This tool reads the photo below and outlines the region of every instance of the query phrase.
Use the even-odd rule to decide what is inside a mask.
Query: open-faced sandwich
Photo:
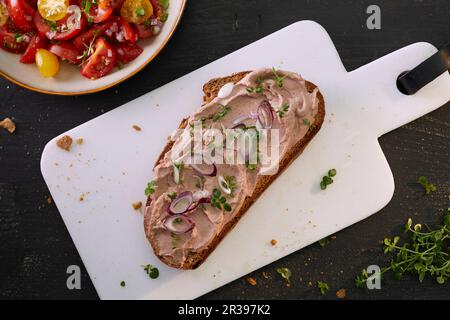
[[[194,114],[184,119],[169,139],[154,168],[154,180],[149,183],[146,192],[148,196],[144,220],[145,233],[155,253],[161,261],[172,267],[183,269],[193,269],[199,266],[217,246],[221,240],[236,224],[240,218],[286,167],[301,154],[305,147],[320,129],[325,115],[324,99],[317,87],[293,72],[265,68],[257,70],[237,73],[230,76],[210,80],[203,88],[205,104]]]

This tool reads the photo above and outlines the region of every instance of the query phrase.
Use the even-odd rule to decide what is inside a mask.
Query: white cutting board
[[[405,96],[396,89],[396,78],[401,72],[413,68],[437,51],[429,43],[417,43],[401,49],[351,72],[346,71],[328,34],[318,23],[304,20],[289,26],[97,118],[66,132],[74,138],[83,137],[84,144],[74,146],[69,153],[57,148],[54,139],[48,143],[42,155],[41,169],[52,195],[100,297],[104,299],[188,299],[195,298],[357,222],[380,210],[390,201],[394,190],[393,176],[377,140],[379,136],[438,108],[450,99],[450,75],[444,74],[413,96]],[[182,118],[197,109],[202,103],[202,85],[211,78],[230,74],[237,71],[271,66],[298,72],[305,78],[317,84],[325,97],[327,114],[323,127],[304,152],[266,191],[210,256],[204,264],[194,271],[181,271],[167,267],[154,256],[144,234],[142,215],[130,208],[133,201],[146,201],[143,193],[147,182],[152,179],[152,167],[168,136],[177,126]],[[319,181],[329,168],[337,168],[335,182],[324,191],[319,190]],[[148,278],[140,265],[149,263],[159,267],[160,277],[154,281]],[[143,128],[140,133],[131,128],[135,123]],[[279,242],[274,248],[269,242],[272,238]],[[120,286],[121,280],[126,282],[125,289]],[[80,201],[80,194],[85,194],[84,201]]]

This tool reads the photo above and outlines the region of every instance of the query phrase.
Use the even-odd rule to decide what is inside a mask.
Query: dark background
[[[449,20],[450,4],[449,0],[433,1],[422,0],[346,1],[325,0],[319,1],[249,1],[224,1],[190,0],[177,31],[161,54],[141,72],[124,83],[103,92],[85,96],[71,97],[58,97],[31,92],[0,78],[0,118],[13,117],[19,129],[12,135],[0,129],[0,298],[7,299],[29,298],[98,299],[97,293],[83,268],[82,289],[69,291],[66,287],[66,269],[68,265],[83,265],[54,204],[49,205],[46,200],[49,194],[40,172],[39,163],[42,150],[46,142],[57,135],[179,77],[296,21],[304,19],[316,20],[329,32],[348,70],[354,69],[401,47],[419,41],[426,41],[438,46],[450,41]],[[282,298],[297,299],[335,298],[335,292],[341,288],[347,289],[347,299],[445,299],[450,297],[450,284],[440,285],[427,278],[421,285],[415,277],[397,281],[388,275],[380,290],[367,291],[355,288],[353,279],[364,266],[388,262],[381,252],[380,239],[399,233],[407,218],[412,216],[415,221],[430,224],[439,223],[444,212],[450,205],[450,165],[449,161],[450,139],[450,111],[448,103],[441,108],[382,137],[380,142],[393,171],[396,187],[393,199],[383,210],[369,218],[338,233],[336,239],[323,248],[316,244],[295,253],[251,274],[257,281],[257,286],[250,286],[243,277],[203,297],[207,299],[278,299]],[[366,27],[366,7],[374,3],[381,7],[382,29],[370,31]],[[439,189],[427,197],[416,182],[419,175],[426,175]],[[293,274],[291,287],[287,287],[275,270],[279,267],[289,267]],[[322,297],[317,288],[308,286],[308,281],[314,284],[319,280],[326,281],[332,289]],[[262,278],[262,271],[269,272],[271,279]]]

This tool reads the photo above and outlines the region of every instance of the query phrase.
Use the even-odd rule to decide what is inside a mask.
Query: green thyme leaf
[[[319,292],[323,295],[327,294],[326,293],[329,289],[329,285],[325,282],[321,281],[317,281],[317,288],[321,291]]]
[[[287,103],[283,103],[282,106],[279,107],[276,111],[276,112],[280,118],[283,118],[285,113],[289,110],[289,105]]]
[[[231,109],[231,108],[227,106],[221,105],[218,111],[213,115],[211,119],[215,122],[216,122],[227,115],[227,114]]]
[[[284,280],[289,284],[290,284],[290,279],[292,274],[289,268],[283,267],[285,268],[279,268],[277,269],[277,273],[279,273]]]
[[[426,177],[422,176],[421,175],[418,179],[418,183],[423,187],[426,193],[426,194],[430,194],[432,192],[436,191],[437,189],[435,185],[431,183],[429,183]]]
[[[144,270],[148,275],[151,279],[155,279],[159,277],[159,272],[158,268],[155,267],[150,264],[143,266]]]
[[[145,192],[144,192],[146,196],[151,195],[155,193],[155,190],[157,186],[156,187],[156,182],[152,180],[148,183],[146,189],[145,187]]]

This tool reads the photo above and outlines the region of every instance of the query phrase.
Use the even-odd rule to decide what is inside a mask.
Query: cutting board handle
[[[366,131],[371,130],[378,137],[434,110],[446,103],[450,100],[450,76],[448,72],[443,73],[412,95],[406,95],[397,88],[397,78],[406,71],[412,70],[438,52],[434,46],[428,43],[421,42],[410,45],[385,56],[349,73],[349,79],[353,84],[352,95],[364,95],[367,104],[355,111],[361,127]],[[379,100],[393,102],[388,105],[380,105]]]

